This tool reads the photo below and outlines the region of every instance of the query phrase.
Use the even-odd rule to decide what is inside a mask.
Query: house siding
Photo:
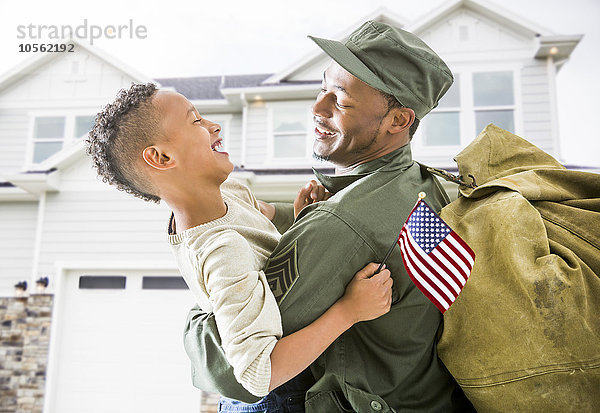
[[[249,168],[264,166],[267,158],[268,144],[269,136],[268,115],[268,111],[264,103],[253,103],[249,105],[247,114],[246,145],[246,167]]]
[[[137,261],[172,262],[175,269],[175,262],[166,240],[166,229],[169,216],[169,208],[164,204],[156,204],[139,199],[101,182],[87,157],[83,157],[60,175],[62,192],[48,193],[46,200],[39,265],[39,274],[52,274],[56,273],[55,262],[60,261],[64,262],[83,261],[106,262],[114,261],[127,262]]]
[[[232,115],[232,117],[229,123],[229,131],[227,136],[228,142],[225,143],[225,146],[230,156],[231,161],[236,165],[240,165],[242,161],[242,113],[237,113]],[[210,119],[210,116],[207,117]]]
[[[56,270],[54,264],[58,261],[66,262],[81,261],[105,262],[109,261],[130,262],[140,261],[165,262],[172,261],[175,268],[175,262],[166,240],[166,229],[169,213],[167,206],[148,203],[112,189],[101,191],[67,191],[59,193],[48,194],[44,222],[39,270],[39,274],[53,274]]]
[[[20,281],[30,282],[34,251],[38,206],[37,202],[1,202],[0,208],[0,295],[11,295],[14,289],[14,284]]]
[[[544,61],[530,60],[532,61],[525,62],[521,74],[523,130],[523,137],[550,154],[556,155],[557,148],[555,148],[553,139],[551,105],[549,89],[550,88],[546,64]]]
[[[27,113],[25,110],[11,109],[0,109],[0,181],[5,176],[19,172],[23,166],[25,161],[26,148],[29,126]]]

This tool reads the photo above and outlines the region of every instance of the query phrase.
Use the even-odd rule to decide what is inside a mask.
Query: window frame
[[[68,146],[80,140],[85,135],[79,136],[74,136],[77,117],[91,116],[95,117],[98,110],[90,109],[80,109],[60,110],[39,110],[28,112],[29,123],[28,130],[28,135],[25,158],[25,167],[28,168],[42,164],[48,159],[63,150]],[[35,144],[39,142],[49,141],[51,140],[37,139],[34,136],[36,119],[43,117],[61,117],[65,120],[63,137],[59,139],[52,139],[51,142],[61,142],[62,145],[58,152],[55,153],[40,162],[34,162],[33,155],[34,157]]]
[[[291,167],[312,165],[312,149],[313,137],[311,133],[313,123],[312,120],[312,110],[313,100],[298,100],[294,101],[286,101],[266,102],[267,116],[267,137],[268,135],[266,166],[280,166]],[[303,156],[293,157],[275,157],[274,152],[275,152],[274,113],[278,108],[294,108],[294,107],[305,111],[305,120],[306,124],[305,139],[305,152]],[[289,133],[291,135],[296,133]]]
[[[460,96],[459,119],[460,141],[459,145],[426,145],[424,141],[423,129],[419,126],[413,140],[413,145],[421,151],[425,151],[429,155],[436,156],[445,155],[449,152],[455,154],[474,140],[481,131],[476,129],[476,111],[507,110],[513,110],[514,133],[521,136],[523,131],[522,96],[521,90],[522,86],[521,71],[522,65],[515,63],[494,63],[479,65],[460,65],[452,64],[454,76],[460,75]],[[513,95],[514,99],[512,105],[475,106],[473,77],[474,73],[488,73],[490,72],[512,72],[513,82]],[[456,106],[446,108],[434,108],[431,113],[440,112],[456,112]],[[428,119],[426,115],[424,123]]]

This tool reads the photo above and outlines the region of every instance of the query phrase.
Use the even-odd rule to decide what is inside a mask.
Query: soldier
[[[336,176],[315,175],[332,195],[328,200],[307,205],[294,221],[293,207],[279,204],[265,206],[265,210],[283,235],[264,270],[280,307],[285,336],[312,322],[342,296],[352,274],[369,262],[380,262],[398,233],[422,190],[426,192],[429,205],[438,211],[449,202],[447,196],[435,178],[412,159],[410,141],[420,120],[435,107],[454,80],[450,69],[425,43],[411,33],[371,20],[353,32],[346,43],[310,37],[333,60],[324,73],[320,92],[313,107],[315,130],[314,153],[317,158],[328,160],[337,166]],[[387,262],[393,278],[393,304],[390,312],[376,320],[357,324],[341,336],[303,374],[274,391],[273,398],[281,403],[277,411],[293,411],[287,403],[300,395],[307,412],[380,412],[403,411],[444,412],[469,410],[470,405],[436,353],[436,337],[442,321],[442,315],[409,279],[397,248]],[[239,388],[220,352],[210,316],[191,309],[185,335],[185,347],[192,361],[194,382],[197,387],[215,390],[226,396],[251,401]]]

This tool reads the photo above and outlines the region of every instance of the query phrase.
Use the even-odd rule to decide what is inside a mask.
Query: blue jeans
[[[251,404],[241,402],[236,400],[223,397],[219,400],[218,413],[304,413],[304,403],[306,391],[314,384],[314,379],[309,368],[291,380],[275,389],[258,402]]]

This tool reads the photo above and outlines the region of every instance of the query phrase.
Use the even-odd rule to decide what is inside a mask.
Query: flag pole
[[[384,258],[377,269],[373,275],[377,274],[381,271],[387,260],[393,251],[398,241],[400,235],[398,235],[393,243],[387,252]],[[421,192],[418,194],[418,198],[417,203],[426,197],[426,193],[425,192]]]

